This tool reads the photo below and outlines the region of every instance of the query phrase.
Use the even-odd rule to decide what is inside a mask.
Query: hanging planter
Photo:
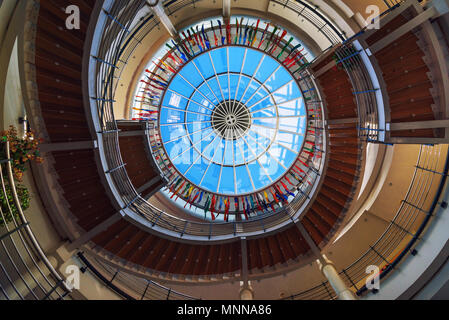
[[[38,148],[38,146],[41,140],[34,137],[34,133],[31,131],[26,133],[24,137],[18,137],[17,130],[14,126],[10,126],[8,130],[1,132],[1,141],[5,142],[9,141],[10,145],[10,156],[14,178],[19,182],[21,182],[23,178],[23,174],[27,169],[26,164],[30,161],[34,161],[38,163],[42,163],[43,159],[40,155]],[[7,159],[6,151],[3,145],[0,151],[0,155],[1,159]]]
[[[6,196],[3,189],[0,192],[0,201],[1,209],[4,216],[0,215],[0,226],[4,226],[14,220],[19,219],[19,213],[14,203],[14,200],[11,188],[8,184],[5,184]],[[17,194],[23,211],[29,207],[30,203],[30,195],[28,190],[25,186],[21,185],[17,185],[16,188]]]
[[[9,142],[11,167],[15,181],[20,183],[23,179],[23,174],[27,169],[27,163],[31,160],[40,163],[44,160],[40,156],[38,146],[41,141],[35,138],[33,132],[27,132],[24,137],[19,137],[17,130],[14,126],[10,126],[8,130],[2,131],[0,135],[1,142],[3,142],[0,146],[0,159],[8,159],[6,147],[6,142]],[[0,217],[0,226],[4,226],[9,223],[19,218],[19,211],[14,202],[14,195],[10,183],[15,183],[7,179],[8,173],[4,164],[2,172],[4,181],[4,189],[0,186],[0,203],[2,214]],[[20,184],[16,184],[16,190],[22,210],[26,210],[30,205],[30,194],[26,186]]]

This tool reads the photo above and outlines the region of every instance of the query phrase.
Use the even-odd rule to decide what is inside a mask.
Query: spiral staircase
[[[70,255],[119,296],[128,299],[194,299],[196,286],[223,287],[242,281],[244,290],[280,276],[296,277],[316,261],[327,262],[321,253],[334,245],[351,223],[370,193],[363,188],[369,165],[368,145],[376,145],[384,151],[393,145],[419,144],[414,171],[405,178],[411,183],[397,211],[377,238],[359,241],[372,243],[359,253],[360,258],[343,266],[340,275],[349,290],[361,298],[368,297],[364,269],[369,265],[381,266],[380,279],[386,277],[400,261],[413,260],[414,250],[439,209],[443,210],[448,165],[447,146],[449,131],[446,109],[449,105],[446,51],[440,45],[430,19],[437,16],[436,8],[425,8],[415,0],[392,5],[379,17],[380,29],[354,28],[355,22],[336,24],[326,6],[318,8],[305,1],[268,1],[274,8],[270,14],[278,24],[293,28],[275,13],[284,11],[307,20],[319,35],[319,45],[312,46],[315,58],[298,64],[304,68],[295,76],[303,95],[315,104],[306,105],[311,122],[313,153],[304,158],[305,179],[289,190],[295,193],[285,201],[276,201],[276,194],[267,198],[265,211],[253,208],[246,220],[238,204],[232,207],[233,219],[212,221],[192,214],[160,190],[174,191],[173,180],[167,172],[176,172],[164,162],[157,125],[147,120],[131,120],[129,112],[121,118],[121,110],[131,103],[133,92],[124,95],[122,79],[134,79],[128,85],[134,86],[141,68],[151,57],[140,53],[142,43],[153,45],[160,34],[159,44],[174,38],[180,47],[188,37],[171,35],[165,18],[172,19],[180,29],[193,24],[179,19],[186,11],[206,19],[222,15],[220,4],[210,4],[206,1],[161,1],[162,14],[143,1],[70,1],[80,9],[80,30],[66,29],[66,1],[47,0],[27,2],[25,13],[28,23],[24,26],[23,51],[27,113],[32,129],[46,141],[41,150],[45,158],[44,165],[33,165],[32,173],[45,209]],[[288,296],[292,299],[333,299],[342,297],[332,281],[324,278]],[[239,16],[264,17],[264,13],[251,8],[242,0],[231,5]],[[76,298],[61,279],[57,278],[57,298]],[[232,17],[224,15],[223,33],[237,34],[239,30]],[[273,49],[272,56],[291,56],[280,45]],[[11,280],[1,284],[2,292],[16,283]],[[352,241],[357,242],[363,235],[352,234]],[[53,298],[53,290],[46,294],[38,298]],[[281,38],[278,43],[289,47],[287,40]],[[213,29],[205,29],[209,36],[216,33]],[[371,172],[373,176],[382,171],[379,167]],[[135,55],[143,59],[136,66]],[[46,263],[55,277],[60,276]],[[269,209],[270,200],[278,205]],[[204,210],[204,201],[197,206]]]

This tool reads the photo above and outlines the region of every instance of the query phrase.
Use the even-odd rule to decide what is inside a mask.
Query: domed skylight
[[[277,61],[262,51],[252,48],[237,46],[223,46],[200,54],[184,65],[171,80],[166,89],[161,104],[159,124],[162,141],[167,154],[178,172],[195,185],[210,192],[226,195],[236,195],[250,193],[265,188],[282,177],[294,163],[302,147],[307,124],[307,114],[303,98],[297,83],[289,71]]]

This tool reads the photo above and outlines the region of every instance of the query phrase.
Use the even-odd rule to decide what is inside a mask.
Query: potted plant
[[[12,162],[12,168],[15,179],[20,182],[22,181],[23,175],[27,168],[26,165],[29,161],[35,161],[40,164],[43,160],[43,159],[40,155],[38,148],[38,146],[41,140],[34,137],[34,133],[31,131],[27,132],[24,137],[18,137],[17,130],[14,126],[10,126],[8,130],[0,132],[2,142],[6,142],[9,141],[10,145],[10,155]],[[6,151],[4,147],[0,150],[0,159],[6,159]]]
[[[14,200],[12,194],[10,185],[5,183],[6,195],[1,189],[0,194],[0,206],[4,216],[0,215],[0,226],[4,226],[9,223],[16,219],[19,219],[19,214],[17,209],[14,203]],[[28,189],[22,185],[17,185],[16,190],[21,204],[22,210],[26,210],[30,204],[30,197]]]
[[[35,161],[40,164],[43,160],[39,153],[38,146],[41,141],[35,138],[33,132],[27,132],[24,137],[19,137],[17,130],[14,126],[10,126],[9,129],[0,133],[0,138],[2,143],[0,147],[0,159],[7,159],[6,148],[5,142],[9,142],[10,148],[10,156],[14,180],[20,183],[23,179],[23,174],[27,169],[27,163],[30,161]],[[13,221],[13,218],[18,218],[18,211],[15,205],[11,187],[7,179],[7,175],[6,166],[3,166],[3,175],[5,183],[5,192],[1,186],[0,189],[0,204],[3,216],[0,215],[0,227]],[[16,190],[22,209],[25,210],[30,206],[30,195],[28,190],[24,185],[16,183]]]

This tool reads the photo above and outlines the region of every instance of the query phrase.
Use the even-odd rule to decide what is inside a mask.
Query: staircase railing
[[[13,175],[9,142],[0,144],[6,155],[6,159],[0,159],[0,179],[2,200],[0,207],[0,216],[4,224],[0,228],[0,299],[13,300],[52,300],[68,298],[71,290],[61,276],[54,268],[44,253],[38,242],[24,213]]]
[[[413,248],[422,240],[424,231],[429,224],[439,204],[439,199],[443,192],[446,185],[449,168],[449,152],[444,150],[445,146],[434,146],[422,145],[418,157],[409,188],[396,214],[378,240],[371,245],[358,259],[339,273],[348,286],[353,289],[359,296],[367,292],[365,281],[371,275],[366,273],[366,268],[371,265],[378,266],[380,270],[379,279],[383,279],[395,270],[396,266],[407,257],[416,253]],[[324,286],[329,287],[328,281],[307,290],[290,296],[283,299],[330,299],[331,296],[325,294]],[[445,162],[443,171],[439,173],[438,169],[442,156]],[[431,192],[436,187],[436,191],[429,206]]]
[[[268,232],[287,225],[293,220],[299,218],[290,216],[287,210],[281,215],[261,216],[252,220],[229,223],[197,223],[178,218],[155,208],[139,195],[128,177],[120,152],[118,140],[118,131],[113,112],[114,97],[117,79],[127,64],[127,60],[131,55],[124,56],[123,52],[133,52],[140,42],[156,24],[151,16],[141,22],[135,23],[138,11],[143,10],[145,3],[141,1],[132,1],[128,2],[118,1],[110,3],[110,8],[103,8],[104,15],[103,24],[97,26],[101,32],[97,52],[92,52],[92,58],[95,62],[95,91],[91,93],[94,108],[98,109],[98,140],[101,141],[100,148],[105,155],[103,160],[106,176],[112,187],[112,191],[124,210],[131,210],[138,215],[145,218],[149,222],[149,226],[159,232],[178,237],[190,237],[203,240],[212,238],[222,240],[242,236],[253,236],[262,232]],[[176,3],[179,11],[179,1],[165,2],[166,9]],[[185,6],[193,4],[189,1],[183,1]],[[314,11],[307,7],[311,15]],[[144,27],[149,23],[152,27]],[[326,23],[326,28],[332,23]],[[295,204],[295,209],[301,205]],[[301,201],[305,198],[300,195]],[[325,26],[319,25],[324,30]]]
[[[105,262],[94,257],[90,257],[80,251],[77,255],[84,267],[83,271],[89,270],[91,272],[108,287],[125,299],[130,300],[198,300],[198,299],[178,292],[167,287],[161,285],[153,281],[138,277],[128,273],[109,265]]]

